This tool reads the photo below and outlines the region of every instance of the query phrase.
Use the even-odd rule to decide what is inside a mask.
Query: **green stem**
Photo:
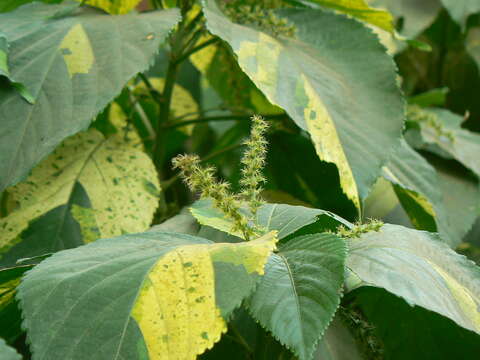
[[[155,144],[154,155],[154,162],[158,170],[160,169],[164,153],[164,147],[161,140],[161,131],[162,125],[168,123],[169,119],[170,109],[172,98],[173,91],[178,71],[178,64],[171,60],[169,63],[166,76],[165,83],[163,91],[159,117],[158,119],[158,123],[157,140]]]
[[[246,121],[251,119],[251,115],[232,115],[224,116],[220,115],[222,116],[217,116],[205,117],[192,120],[183,121],[178,123],[172,123],[164,125],[163,129],[173,129],[193,124],[208,122],[215,121],[228,121],[237,120]],[[260,115],[267,120],[279,120],[284,118],[288,115],[284,114],[276,114],[272,115]]]
[[[191,49],[186,52],[179,58],[176,61],[177,64],[182,62],[187,59],[193,54],[201,50],[206,47],[219,41],[219,38],[216,38],[216,37],[206,41],[199,45]]]

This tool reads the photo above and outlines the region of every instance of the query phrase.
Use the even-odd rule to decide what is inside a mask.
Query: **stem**
[[[176,61],[177,64],[182,62],[187,59],[193,54],[201,50],[206,47],[219,41],[219,38],[216,37],[206,41],[199,45],[191,49],[186,52],[179,58]]]
[[[192,120],[183,121],[178,123],[172,123],[164,125],[164,129],[172,129],[185,126],[192,124],[202,123],[206,122],[215,121],[224,121],[239,120],[246,121],[251,119],[251,115],[230,115],[226,116],[217,116],[205,117]],[[277,120],[285,118],[288,115],[284,114],[275,114],[271,115],[260,115],[264,118],[268,120]]]

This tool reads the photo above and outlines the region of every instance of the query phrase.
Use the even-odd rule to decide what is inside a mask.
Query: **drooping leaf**
[[[470,176],[463,168],[450,166],[450,168],[436,164],[436,168],[438,176],[440,188],[443,195],[443,201],[444,213],[443,220],[440,224],[440,230],[449,235],[446,236],[454,241],[450,244],[454,247],[459,245],[461,241],[471,228],[477,218],[480,214],[480,187],[478,182]]]
[[[459,326],[449,319],[417,306],[411,306],[403,300],[381,289],[375,288],[362,288],[352,294],[355,299],[355,303],[359,305],[383,345],[384,358],[391,360],[417,359],[428,360],[444,360],[457,359],[476,360],[480,351],[480,336]]]
[[[69,138],[35,169],[27,181],[18,184],[9,191],[12,201],[16,202],[18,208],[5,218],[0,219],[1,256],[0,264],[12,264],[19,258],[39,255],[77,246],[100,238],[147,230],[151,222],[158,203],[158,194],[160,187],[154,165],[148,156],[132,147],[122,136],[114,136],[106,139],[97,131],[93,129]]]
[[[50,359],[104,360],[113,359],[161,359],[172,358],[191,360],[212,346],[226,330],[226,318],[253,289],[258,278],[264,271],[264,266],[275,245],[276,239],[273,232],[259,239],[239,244],[214,244],[202,238],[165,232],[149,232],[110,239],[105,239],[74,249],[59,252],[43,262],[27,274],[18,290],[32,351],[37,358]],[[47,332],[44,326],[49,323]]]
[[[458,226],[451,225],[451,220],[458,222],[456,214],[450,217],[448,213],[454,213],[457,209],[448,205],[448,191],[452,192],[462,191],[463,185],[459,184],[443,187],[443,179],[431,165],[420,155],[409,146],[403,139],[401,145],[393,154],[388,164],[383,170],[383,177],[392,183],[396,194],[404,209],[409,216],[411,222],[417,229],[435,232],[439,232],[443,240],[454,248],[460,244],[463,236],[470,227],[472,223]],[[462,220],[468,222],[471,216],[466,215]],[[469,205],[466,210],[476,212]],[[475,216],[469,221],[473,222]]]
[[[292,350],[302,360],[311,359],[317,343],[332,319],[339,305],[343,281],[344,265],[346,254],[346,246],[342,239],[333,234],[319,233],[294,238],[280,248],[278,253],[272,254],[266,266],[265,273],[256,290],[248,301],[248,306],[252,316],[256,319],[282,343]]]
[[[48,17],[73,4],[69,0],[59,5],[49,5],[38,3],[28,4],[12,12],[0,14],[0,31],[5,33],[10,42],[10,72],[15,79],[25,85],[35,100],[35,105],[29,104],[10,88],[0,86],[0,117],[2,124],[0,132],[0,190],[23,179],[31,168],[47,155],[65,138],[86,128],[95,115],[115,97],[130,78],[150,65],[160,44],[178,19],[178,12],[173,10],[118,16],[110,16],[88,7],[83,7],[70,16],[53,19]]]
[[[305,226],[318,222],[323,231],[328,230],[334,230],[340,225],[350,226],[349,222],[330,212],[318,209],[307,208],[302,206],[294,206],[283,204],[264,204],[259,208],[256,218],[256,223],[267,232],[273,230],[278,231],[278,239],[283,239]],[[200,224],[208,226],[242,238],[241,232],[232,232],[233,222],[225,218],[221,212],[214,207],[211,199],[203,199],[194,203],[190,209],[192,214]]]
[[[16,351],[15,349],[11,347],[6,344],[4,339],[0,338],[0,358],[3,360],[20,360],[23,358]]]
[[[464,28],[466,24],[468,17],[473,14],[480,12],[480,2],[477,0],[441,0],[444,6],[447,10],[452,18],[460,25]]]
[[[97,7],[102,9],[111,14],[125,14],[133,10],[142,0],[87,0],[84,4]],[[76,0],[81,1],[83,0]]]
[[[354,337],[352,335],[347,327],[343,324],[341,319],[337,315],[330,324],[323,337],[320,341],[314,356],[314,360],[362,360],[363,358],[359,350]]]
[[[390,32],[394,32],[393,20],[393,16],[387,11],[370,7],[366,0],[307,0],[307,2],[315,3],[328,8],[334,9],[341,13],[348,15],[365,22],[376,26],[382,29]]]
[[[350,271],[346,286],[350,289],[363,285],[369,285],[383,288],[394,294],[403,298],[410,304],[420,306],[449,318],[462,327],[480,334],[480,314],[478,310],[480,303],[480,269],[472,262],[463,256],[456,253],[445,244],[439,240],[435,234],[409,229],[401,226],[386,224],[377,232],[370,232],[363,235],[359,238],[350,239],[348,243],[349,253],[347,260],[347,267]]]
[[[433,109],[421,109],[422,112],[428,115],[428,117],[423,116],[416,123],[420,128],[420,132],[422,144],[418,144],[421,148],[432,151],[438,155],[448,158],[453,158],[461,163],[466,167],[470,169],[480,178],[480,161],[478,155],[480,152],[480,135],[462,128],[461,125],[464,119],[460,116],[453,113],[448,110],[432,108]]]
[[[359,207],[360,199],[365,197],[387,159],[390,150],[399,138],[403,121],[403,110],[402,99],[395,80],[395,69],[392,61],[372,33],[357,22],[342,16],[311,9],[299,10],[290,9],[277,13],[297,28],[295,38],[275,37],[264,31],[233,23],[221,13],[214,0],[206,0],[204,10],[209,30],[229,43],[238,58],[239,65],[265,95],[271,103],[282,107],[301,128],[309,132],[320,158],[325,161],[335,163],[339,170],[341,184],[344,192]]]

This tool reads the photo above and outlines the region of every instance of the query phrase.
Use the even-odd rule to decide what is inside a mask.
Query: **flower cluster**
[[[337,233],[340,237],[347,238],[359,238],[363,234],[373,231],[378,232],[381,228],[383,226],[383,222],[374,219],[370,219],[367,223],[363,224],[357,222],[353,228],[349,229],[342,225],[337,228]]]
[[[253,1],[228,1],[223,2],[223,10],[228,17],[237,23],[254,26],[275,36],[282,35],[288,37],[294,37],[296,32],[296,28],[294,24],[289,23],[287,19],[279,17],[271,7],[276,7],[278,2],[267,1],[263,2]]]
[[[252,119],[252,125],[250,138],[244,143],[247,148],[242,158],[241,162],[243,166],[242,171],[242,177],[240,181],[242,188],[241,195],[248,203],[251,212],[254,218],[255,217],[258,209],[263,203],[263,202],[260,196],[262,183],[266,182],[262,172],[265,165],[265,162],[267,150],[267,142],[265,138],[265,133],[268,127],[268,125],[262,117],[254,115]]]
[[[180,175],[191,190],[200,193],[201,198],[211,198],[215,207],[221,211],[227,218],[233,221],[234,225],[232,229],[233,232],[241,232],[246,240],[258,235],[262,232],[255,221],[257,210],[263,203],[260,196],[261,184],[266,181],[262,174],[267,150],[267,143],[264,136],[268,126],[262,117],[255,115],[252,119],[252,126],[250,138],[245,143],[247,148],[242,159],[243,168],[240,183],[242,190],[240,194],[233,194],[230,190],[230,185],[225,182],[218,181],[215,176],[216,169],[212,166],[204,167],[200,164],[200,158],[196,155],[179,155],[172,160],[173,167],[180,170]],[[242,200],[247,202],[251,216],[247,216],[241,209]]]

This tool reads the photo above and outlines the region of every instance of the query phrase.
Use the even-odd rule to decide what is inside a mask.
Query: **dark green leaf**
[[[248,306],[253,316],[283,344],[289,348],[302,360],[311,359],[316,345],[331,321],[339,305],[343,281],[344,263],[346,256],[346,248],[344,242],[335,235],[323,233],[297,237],[279,248],[279,252],[271,256],[265,270],[265,274],[254,293],[248,302]]]

